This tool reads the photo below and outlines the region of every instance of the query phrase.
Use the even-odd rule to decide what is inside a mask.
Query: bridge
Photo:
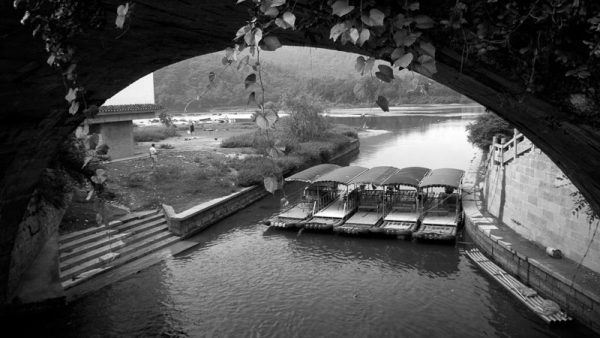
[[[64,98],[66,90],[61,73],[47,64],[48,55],[41,40],[32,36],[33,27],[19,23],[24,14],[23,9],[14,10],[12,1],[3,1],[0,5],[0,97],[4,106],[0,118],[0,304],[11,301],[23,267],[28,263],[27,257],[15,257],[15,248],[20,247],[19,226],[26,212],[36,185],[43,171],[55,157],[58,145],[87,117],[83,114],[70,115]],[[452,38],[442,27],[427,31],[426,38],[435,43],[437,72],[429,77],[484,105],[510,122],[555,162],[580,190],[595,210],[600,210],[600,134],[597,128],[574,114],[567,101],[571,98],[585,111],[599,107],[598,99],[581,92],[579,86],[563,86],[572,78],[566,78],[562,68],[539,67],[543,60],[538,61],[535,76],[547,80],[545,90],[537,92],[526,86],[505,57],[506,53],[492,54],[486,58],[465,54],[465,45]],[[76,52],[78,81],[85,85],[87,103],[100,106],[104,101],[142,76],[160,68],[191,57],[223,50],[231,45],[237,30],[249,21],[248,10],[251,0],[237,6],[234,1],[199,0],[195,1],[169,1],[153,0],[137,1],[131,17],[131,25],[124,31],[114,29],[116,9],[123,1],[105,0],[72,0],[73,4],[86,4],[97,6],[101,14],[99,28],[90,28],[70,39]],[[279,39],[286,45],[307,46],[334,49],[379,57],[382,53],[366,44],[362,46],[333,44],[329,38],[329,27],[316,25],[310,29],[278,32]],[[440,22],[456,10],[456,1],[423,1],[420,11]],[[294,9],[299,21],[310,16],[327,5],[325,1],[297,0]],[[572,49],[571,53],[585,60],[592,58],[588,49]],[[590,88],[598,85],[598,69],[590,67]],[[476,1],[465,1],[468,5],[465,14],[476,18]],[[527,38],[533,42],[538,31],[519,32],[519,39]],[[599,13],[600,4],[586,4],[588,13]],[[375,5],[383,7],[393,6],[394,1],[378,0]],[[522,10],[528,11],[525,5],[532,5],[535,1],[525,1]],[[557,97],[567,104],[556,105]],[[475,31],[476,22],[467,22]]]

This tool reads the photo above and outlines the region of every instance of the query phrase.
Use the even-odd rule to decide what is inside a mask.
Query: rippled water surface
[[[357,238],[309,233],[286,232],[270,230],[256,222],[279,211],[279,196],[269,196],[210,228],[198,237],[200,244],[188,252],[163,262],[74,303],[56,318],[35,324],[48,335],[65,336],[137,336],[320,337],[483,337],[583,336],[590,333],[581,327],[550,328],[476,268],[463,253],[463,246],[427,245],[405,241]],[[466,142],[465,126],[475,115],[442,114],[442,116],[408,115],[368,119],[369,128],[390,131],[362,139],[360,155],[352,163],[371,167],[377,165],[445,167],[466,168],[473,154],[471,146]],[[286,192],[291,199],[297,198],[302,185],[287,185]],[[362,117],[339,117],[335,120],[353,124],[363,124]]]

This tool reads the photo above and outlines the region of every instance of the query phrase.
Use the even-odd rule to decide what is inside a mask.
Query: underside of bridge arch
[[[0,115],[0,303],[8,303],[12,298],[18,276],[10,276],[11,253],[15,242],[17,226],[22,219],[33,191],[42,171],[56,155],[57,145],[68,136],[85,117],[81,114],[74,116],[69,115],[64,97],[66,90],[59,72],[46,64],[47,55],[40,40],[32,37],[31,28],[18,23],[23,13],[12,8],[12,1],[3,1],[0,5],[0,97],[2,104]],[[85,87],[88,104],[100,104],[138,78],[157,69],[194,56],[220,51],[231,45],[236,32],[248,20],[247,7],[235,5],[235,1],[169,1],[155,0],[137,1],[130,28],[124,33],[113,28],[114,14],[120,1],[99,1],[106,12],[106,27],[102,30],[86,32],[75,41],[77,69],[80,81]],[[475,60],[465,60],[460,53],[460,46],[438,44],[436,55],[437,71],[432,78],[486,106],[513,124],[547,154],[567,175],[580,190],[596,211],[600,209],[600,136],[598,130],[585,124],[573,122],[568,115],[543,98],[528,93],[522,85],[506,77],[503,72],[490,70]],[[286,31],[279,36],[285,44],[328,48],[370,55],[369,51],[350,46],[333,45],[326,34],[308,36],[301,32]]]

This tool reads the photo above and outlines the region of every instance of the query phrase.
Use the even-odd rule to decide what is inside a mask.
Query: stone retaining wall
[[[551,299],[557,303],[570,315],[600,334],[600,298],[588,292],[576,283],[572,282],[547,266],[514,250],[511,245],[493,234],[494,220],[484,216],[480,210],[483,206],[480,196],[481,191],[475,188],[476,177],[481,159],[481,153],[472,163],[463,181],[463,207],[465,215],[465,229],[478,247],[489,257],[505,270],[518,278],[524,283],[530,286],[546,298]]]
[[[545,247],[560,249],[565,257],[578,262],[583,259],[582,264],[594,271],[600,272],[600,239],[589,244],[595,225],[591,227],[584,213],[572,214],[575,207],[571,194],[578,191],[556,165],[543,153],[538,149],[534,149],[503,166],[490,164],[486,176],[486,192],[487,210],[520,235]]]

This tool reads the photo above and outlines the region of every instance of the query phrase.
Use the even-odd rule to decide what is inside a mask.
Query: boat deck
[[[423,224],[439,226],[451,226],[455,227],[457,226],[456,219],[456,215],[452,214],[451,214],[443,216],[439,215],[425,215],[422,221]]]
[[[306,204],[298,204],[286,211],[278,215],[281,218],[296,219],[300,219],[300,220],[304,219],[308,217],[312,211]]]
[[[376,212],[372,211],[359,210],[350,218],[346,221],[344,225],[354,225],[375,226],[380,222],[382,218],[381,214]]]
[[[414,222],[416,223],[419,216],[419,214],[415,212],[397,211],[391,211],[384,219],[384,221],[397,222]]]
[[[353,211],[348,209],[344,210],[344,204],[342,200],[338,199],[333,202],[323,209],[314,215],[315,218],[329,218],[340,219],[344,218],[349,215]]]
[[[572,320],[569,316],[559,308],[557,304],[543,298],[534,290],[528,287],[506,272],[486,257],[477,249],[472,249],[466,252],[468,257],[473,260],[476,264],[495,280],[499,283],[530,309],[536,313],[539,317],[547,323],[566,322]]]

